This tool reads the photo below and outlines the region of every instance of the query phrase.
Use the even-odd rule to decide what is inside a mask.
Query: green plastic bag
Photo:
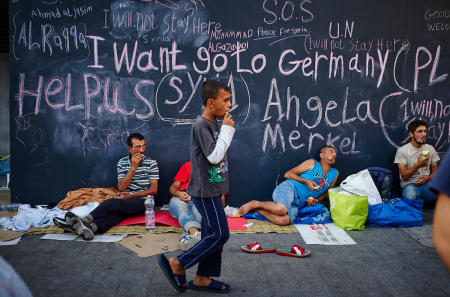
[[[361,196],[353,195],[341,188],[337,187],[329,190],[328,193],[330,201],[330,207],[331,217],[335,225],[345,230],[364,230],[366,221],[368,216],[368,196]]]

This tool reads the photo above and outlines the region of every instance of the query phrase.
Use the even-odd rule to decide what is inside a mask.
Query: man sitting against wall
[[[435,200],[437,195],[428,188],[428,183],[432,178],[436,172],[438,167],[439,156],[433,146],[426,144],[427,130],[427,123],[421,120],[414,120],[408,124],[408,130],[411,141],[398,149],[395,158],[394,163],[398,164],[401,182],[402,192],[402,197],[415,200],[419,199],[430,200]]]
[[[186,161],[181,167],[175,177],[169,191],[172,196],[169,205],[169,210],[172,216],[178,220],[183,229],[183,232],[179,244],[181,250],[186,251],[195,245],[201,238],[201,221],[202,217],[193,203],[190,195],[186,193],[190,179],[190,173],[191,163]],[[223,206],[225,206],[225,194],[221,196]]]
[[[299,210],[303,207],[314,205],[319,201],[323,200],[327,195],[328,189],[334,187],[339,175],[338,170],[332,167],[336,161],[336,151],[333,146],[325,145],[319,151],[320,162],[310,158],[303,162],[298,166],[287,171],[284,176],[287,180],[277,186],[272,195],[273,201],[259,201],[253,200],[241,206],[239,210],[241,217],[251,211],[256,211],[272,222],[278,225],[287,225],[293,222],[298,215]]]
[[[172,196],[169,205],[169,210],[172,216],[178,220],[183,229],[183,233],[181,237],[179,245],[181,250],[186,251],[200,241],[201,237],[201,220],[202,218],[192,201],[190,196],[186,191],[190,180],[191,164],[190,162],[186,162],[181,167],[176,175],[172,184],[170,187],[169,191]]]
[[[146,142],[143,136],[138,133],[134,133],[127,138],[127,148],[130,154],[124,157],[119,160],[117,166],[119,197],[106,200],[102,203],[88,215],[82,219],[71,212],[67,212],[65,218],[55,218],[54,223],[63,229],[79,235],[85,240],[92,240],[94,237],[94,233],[103,233],[126,218],[130,217],[141,216],[145,214],[145,197],[149,195],[156,195],[158,187],[159,172],[157,162],[144,154],[146,147]]]

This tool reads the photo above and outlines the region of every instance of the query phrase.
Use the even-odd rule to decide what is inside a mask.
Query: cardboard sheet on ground
[[[178,220],[172,217],[169,212],[155,212],[155,222],[158,223],[171,226],[180,227]],[[239,217],[237,218],[227,218],[230,231],[231,230],[245,230],[248,228],[244,225],[247,224],[247,219]],[[124,225],[145,224],[145,216],[136,217],[128,218],[124,220],[118,224],[119,226]]]
[[[168,233],[162,234],[147,234],[127,237],[119,242],[120,244],[136,253],[140,257],[148,257],[159,254],[179,249],[178,243],[180,238],[180,234]]]
[[[14,231],[8,230],[4,230],[0,229],[0,241],[7,242],[5,241],[10,241],[14,239],[18,238],[28,233],[33,232],[40,229],[34,227],[30,227],[30,229],[25,232]]]
[[[121,240],[128,235],[125,234],[121,235],[95,235],[94,239],[90,241],[86,241],[81,238],[77,239],[78,235],[66,234],[47,234],[40,238],[42,239],[55,240],[77,241],[88,242],[117,242]]]
[[[4,230],[0,230],[0,241],[9,241],[20,237],[26,233],[16,231]]]
[[[326,224],[299,224],[295,225],[304,240],[306,244],[334,245],[351,245],[356,243],[344,230],[331,223]]]
[[[12,240],[6,241],[0,241],[0,246],[6,246],[17,245],[21,238],[21,237],[17,238],[16,238]]]

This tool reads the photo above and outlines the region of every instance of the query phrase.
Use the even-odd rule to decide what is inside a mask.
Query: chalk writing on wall
[[[351,0],[341,3],[300,0],[216,3],[204,0],[187,1],[109,1],[98,3],[78,1],[11,1],[10,13],[11,51],[11,77],[13,146],[28,158],[17,161],[16,171],[28,170],[28,166],[41,168],[47,178],[59,174],[50,170],[55,162],[64,162],[70,154],[80,161],[74,175],[90,166],[85,162],[96,156],[104,159],[105,164],[113,162],[124,153],[125,139],[131,132],[144,131],[153,141],[154,158],[172,171],[184,160],[178,160],[175,146],[187,156],[190,125],[201,112],[200,89],[204,80],[215,76],[231,88],[232,114],[237,124],[237,133],[230,151],[246,149],[259,161],[252,162],[245,153],[237,157],[238,168],[246,175],[263,167],[271,171],[263,176],[264,181],[277,178],[286,168],[269,164],[291,159],[290,167],[298,163],[298,151],[304,155],[303,159],[313,155],[324,144],[335,145],[339,155],[350,157],[342,163],[344,174],[353,171],[348,165],[356,159],[362,167],[374,163],[388,167],[392,166],[393,152],[408,141],[406,127],[411,120],[419,118],[429,121],[428,140],[442,154],[447,150],[450,139],[448,80],[450,9],[445,1],[431,2],[422,7],[415,1],[396,4],[398,9],[387,9],[382,2],[365,7]],[[113,172],[98,179],[92,176],[83,177],[83,183],[111,184],[115,177]],[[69,186],[81,186],[75,175]],[[403,5],[409,5],[411,13],[405,14]],[[169,181],[174,172],[166,172]],[[243,195],[247,189],[236,191]]]

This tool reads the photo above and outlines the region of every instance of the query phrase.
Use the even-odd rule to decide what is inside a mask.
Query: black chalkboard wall
[[[450,1],[387,0],[375,1],[345,0],[341,1],[291,0],[237,1],[188,0],[182,1],[159,0],[123,1],[44,0],[40,1],[10,0],[10,61],[12,200],[19,202],[47,203],[60,201],[68,191],[83,187],[116,186],[116,161],[126,154],[126,137],[133,132],[143,132],[148,142],[147,153],[158,162],[160,170],[160,187],[157,204],[169,203],[168,188],[180,165],[188,160],[191,123],[201,111],[200,86],[206,78],[217,77],[231,86],[234,118],[237,130],[229,151],[230,179],[229,205],[237,206],[251,199],[269,200],[276,184],[283,180],[284,172],[317,153],[318,148],[327,143],[333,144],[338,150],[337,166],[342,178],[370,166],[393,168],[395,149],[407,141],[406,125],[415,117],[429,121],[429,141],[443,157],[450,142],[450,77]]]

